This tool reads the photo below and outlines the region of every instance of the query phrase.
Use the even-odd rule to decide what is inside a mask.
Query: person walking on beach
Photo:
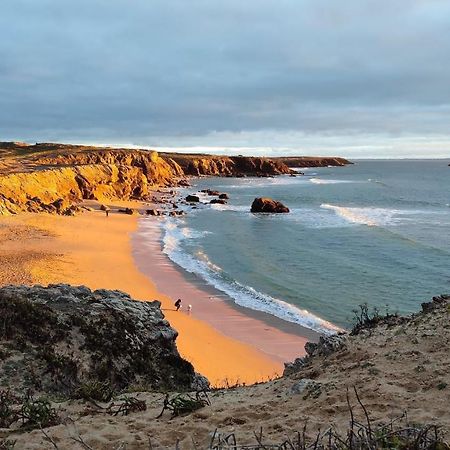
[[[176,306],[176,311],[178,311],[180,309],[182,302],[181,298],[180,300],[179,298],[174,304],[175,308]]]

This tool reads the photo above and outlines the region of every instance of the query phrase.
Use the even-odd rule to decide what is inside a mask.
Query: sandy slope
[[[406,322],[392,326],[381,325],[372,331],[348,338],[343,348],[328,356],[314,357],[311,363],[300,372],[278,380],[245,388],[214,392],[210,394],[212,405],[187,416],[171,419],[167,412],[161,419],[155,419],[162,407],[163,394],[138,393],[134,395],[147,401],[148,410],[123,417],[111,417],[88,403],[68,402],[59,404],[61,415],[74,420],[47,430],[61,449],[76,448],[70,437],[81,435],[93,449],[113,449],[126,442],[128,450],[148,448],[149,436],[154,448],[175,448],[175,442],[179,440],[181,449],[196,448],[207,448],[215,427],[222,433],[234,432],[241,443],[256,443],[252,432],[262,427],[266,442],[279,442],[301,430],[307,419],[309,433],[332,425],[345,430],[349,421],[349,412],[346,399],[346,389],[350,388],[350,399],[356,420],[365,421],[363,412],[351,390],[356,387],[373,423],[380,421],[386,422],[407,411],[410,423],[441,425],[448,439],[450,430],[450,361],[449,354],[450,332],[450,306],[448,302],[439,309],[427,314],[422,314]],[[51,448],[39,430],[17,437],[21,448],[34,449]],[[300,388],[305,379],[313,380],[305,390]]]

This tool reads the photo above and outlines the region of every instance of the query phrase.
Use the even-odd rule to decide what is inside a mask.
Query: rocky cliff
[[[275,160],[284,164],[290,167],[316,167],[339,166],[343,166],[348,165],[353,163],[348,160],[344,158],[338,157],[316,157],[304,156],[302,157],[284,157],[274,158]]]
[[[203,175],[218,176],[270,176],[293,173],[288,166],[341,165],[349,162],[339,158],[272,158],[233,156],[232,157],[195,154],[158,153],[153,151],[88,147],[62,144],[42,143],[31,145],[22,143],[4,142],[0,144],[0,215],[17,213],[21,211],[37,212],[42,211],[70,215],[76,212],[81,201],[87,199],[105,202],[113,200],[147,199],[150,187],[163,186],[175,186],[179,183],[186,184],[182,177]]]
[[[37,212],[42,211],[64,214],[73,214],[77,209],[76,205],[84,199],[90,199],[102,201],[114,200],[145,199],[149,193],[149,187],[176,185],[179,178],[183,176],[183,171],[173,160],[160,158],[156,152],[117,150],[86,151],[59,153],[46,153],[23,157],[13,158],[14,165],[7,161],[0,176],[0,214],[11,214],[23,211]]]
[[[196,154],[182,155],[184,154],[162,153],[160,157],[173,159],[183,170],[186,175],[190,175],[197,176],[201,175],[222,176],[257,176],[261,177],[292,173],[291,169],[282,162],[272,158],[251,157],[237,156],[219,156]]]
[[[122,390],[138,384],[152,390],[163,390],[167,389],[188,390],[198,383],[206,380],[196,374],[191,364],[180,357],[175,344],[177,333],[164,318],[158,301],[142,302],[132,300],[125,292],[101,290],[92,291],[84,286],[74,287],[67,285],[51,285],[47,287],[11,286],[0,288],[0,386],[6,386],[21,395],[29,389],[37,393],[62,393],[71,395],[88,383],[105,383],[114,391]]]

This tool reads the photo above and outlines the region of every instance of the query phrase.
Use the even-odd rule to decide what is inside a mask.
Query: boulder
[[[255,198],[252,204],[251,208],[251,212],[256,213],[289,213],[289,208],[284,205],[280,202],[274,200],[270,198]]]
[[[158,210],[154,209],[148,209],[147,211],[146,209],[146,214],[152,216],[160,216],[160,212]]]
[[[205,189],[200,191],[203,193],[205,193],[210,196],[219,196],[220,192],[213,190],[209,189]]]
[[[185,198],[186,201],[189,202],[200,202],[200,198],[198,196],[194,195],[187,195]]]
[[[124,208],[126,209],[121,209],[117,210],[121,213],[122,213],[126,214],[131,215],[135,214],[135,211],[133,209],[129,208]]]
[[[227,201],[223,199],[219,199],[221,198],[217,199],[212,199],[210,202],[210,204],[227,204]]]
[[[222,193],[219,195],[219,199],[221,199],[228,200],[229,198],[228,194],[226,193]]]

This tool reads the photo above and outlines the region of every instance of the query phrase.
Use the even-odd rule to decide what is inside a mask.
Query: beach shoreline
[[[159,220],[154,218],[140,218],[137,230],[131,236],[133,256],[140,271],[151,278],[158,290],[167,295],[174,301],[180,297],[183,302],[180,312],[191,316],[207,323],[224,335],[234,338],[257,349],[271,358],[283,364],[305,354],[304,346],[307,341],[317,342],[320,334],[301,325],[286,321],[270,314],[241,306],[227,295],[200,278],[175,264],[163,251],[163,232]],[[188,312],[188,305],[192,305],[192,311]]]
[[[175,312],[171,295],[162,289],[161,280],[175,286],[181,282],[185,306],[192,296],[212,293],[185,279],[172,262],[165,261],[157,270],[157,259],[165,257],[157,243],[151,253],[152,268],[142,266],[142,257],[133,246],[140,237],[138,226],[141,216],[116,213],[114,209],[127,206],[136,208],[149,207],[136,202],[115,202],[108,205],[113,209],[108,218],[96,202],[90,202],[93,210],[74,217],[27,213],[1,218],[2,231],[10,230],[4,241],[2,258],[24,255],[24,263],[14,269],[17,274],[27,274],[16,279],[0,280],[2,284],[16,283],[37,284],[66,283],[76,285],[86,285],[92,289],[106,288],[122,290],[138,300],[159,300],[167,320],[178,331],[177,346],[182,356],[193,364],[196,370],[208,377],[213,386],[232,385],[236,383],[249,384],[267,380],[281,375],[286,362],[304,354],[304,344],[315,337],[309,333],[307,337],[289,330],[290,324],[285,323],[286,329],[278,330],[274,322],[258,320],[256,310],[252,317],[235,307],[222,301],[208,308],[192,301],[193,307],[192,316],[183,311]]]

